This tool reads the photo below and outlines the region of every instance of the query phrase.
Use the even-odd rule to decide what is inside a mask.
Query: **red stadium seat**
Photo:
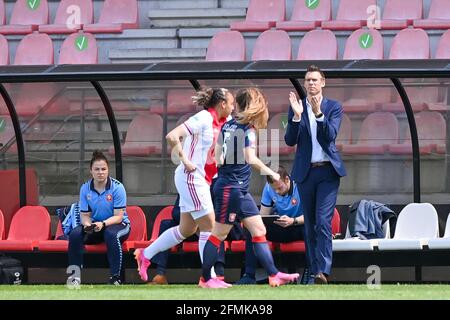
[[[172,216],[173,206],[167,206],[160,211],[156,217],[155,221],[153,225],[151,239],[148,241],[135,241],[134,244],[134,248],[144,248],[146,247],[155,241],[159,236],[161,222],[164,220],[172,220]],[[176,252],[177,250],[177,246],[171,248],[171,252]]]
[[[436,56],[435,54],[435,59],[450,59],[450,30],[447,30],[441,37],[441,38],[437,47]]]
[[[231,23],[230,29],[244,32],[245,31],[264,31],[276,26],[276,22],[285,20],[286,11],[285,0],[250,0],[246,17],[245,21],[240,21]]]
[[[415,28],[430,29],[450,29],[450,1],[446,0],[432,0],[430,7],[429,13],[427,19],[420,19],[414,20],[413,25]]]
[[[231,241],[230,248],[231,251],[234,252],[245,252],[245,240],[233,240],[235,241]],[[268,244],[271,251],[273,251],[276,249],[277,245],[274,243],[270,241],[267,241]]]
[[[383,40],[382,36],[378,30],[374,29],[360,29],[353,32],[348,39],[347,39],[343,56],[343,60],[375,59],[383,59],[383,55],[384,49]]]
[[[337,41],[335,36],[333,32],[329,30],[313,30],[306,33],[302,39],[298,49],[297,60],[338,60],[338,50]],[[320,43],[320,46],[317,46],[317,43]]]
[[[331,0],[325,0],[317,1],[318,5],[316,6],[312,5],[308,6],[308,3],[303,0],[296,0],[292,13],[291,17],[289,21],[280,21],[276,23],[276,28],[281,30],[290,31],[307,31],[312,30],[320,26],[322,21],[326,21],[331,20]],[[313,2],[310,3],[314,4]]]
[[[305,242],[303,241],[292,241],[294,242],[284,243],[280,243],[279,246],[281,252],[304,252],[306,251]],[[333,238],[339,234],[340,232],[340,215],[337,209],[335,208],[331,223],[332,231]]]
[[[0,209],[0,240],[6,239],[5,238],[5,226],[3,213]]]
[[[53,43],[50,37],[46,34],[32,33],[33,34],[26,35],[20,42],[17,48],[14,61],[14,65],[54,65],[54,52]],[[40,50],[36,50],[37,47]]]
[[[259,149],[260,155],[265,152],[266,155],[275,154],[279,154],[284,155],[291,154],[295,152],[295,147],[291,147],[287,145],[284,140],[284,137],[286,130],[288,119],[287,113],[280,113],[273,116],[268,123],[267,144],[260,140],[259,142],[264,144],[259,144]],[[272,138],[272,130],[278,130],[279,133],[277,137],[278,143],[278,148],[275,148]],[[268,151],[267,149],[270,145],[270,149]]]
[[[405,86],[406,92],[411,103],[414,112],[419,112],[428,109],[434,111],[443,111],[446,107],[443,101],[439,101],[439,88],[436,86]],[[384,103],[382,106],[382,110],[390,112],[405,112],[404,106],[399,95],[397,93],[396,97],[397,101],[390,103]]]
[[[402,29],[394,38],[390,50],[389,59],[430,59],[430,50],[429,39],[427,34],[424,30],[420,29]]]
[[[2,35],[0,33],[0,66],[3,65],[8,65],[9,63],[9,48],[7,39]]]
[[[67,37],[64,41],[61,47],[60,52],[59,60],[58,64],[98,64],[98,50],[96,40],[93,34],[87,33],[74,33]]]
[[[342,150],[344,154],[384,154],[390,144],[398,144],[399,134],[398,121],[394,114],[386,112],[377,112],[369,115],[363,120],[360,130],[358,142],[352,145],[343,145]]]
[[[0,241],[0,251],[32,251],[38,241],[50,239],[50,216],[46,208],[41,206],[24,206],[18,210],[12,219],[7,239]]]
[[[131,122],[128,128],[124,145],[122,147],[122,155],[127,156],[148,156],[154,154],[161,154],[162,150],[163,120],[161,116],[157,114],[142,114],[136,116]],[[114,148],[110,146],[109,153],[114,155]]]
[[[103,7],[97,24],[87,24],[82,27],[84,31],[92,33],[121,33],[125,29],[137,29],[139,26],[138,4],[137,0],[105,0]]]
[[[198,241],[184,241],[182,244],[182,250],[185,252],[198,252],[199,248],[198,250],[199,245]],[[227,251],[229,246],[229,242],[228,241],[224,241],[224,250]]]
[[[380,25],[381,29],[395,29],[397,30],[406,28],[413,23],[414,19],[422,19],[423,15],[422,10],[423,5],[422,0],[386,0],[384,7],[382,18]]]
[[[246,56],[245,42],[241,33],[237,31],[224,31],[215,34],[209,43],[206,56],[206,61],[246,61]]]
[[[10,20],[9,25],[0,26],[0,34],[6,34],[11,35],[16,34],[29,34],[38,29],[38,25],[45,24],[49,24],[49,10],[47,0],[34,1],[24,0],[17,0],[14,5]]]
[[[195,89],[169,89],[167,93],[167,114],[182,114],[191,113],[197,111],[201,111],[196,109],[196,107],[193,102],[191,97],[195,95]],[[151,106],[149,110],[153,113],[164,114],[164,106]]]
[[[5,9],[4,0],[0,0],[0,26],[5,24],[6,22],[6,18]]]
[[[67,252],[68,250],[68,240],[57,240],[59,236],[65,235],[62,229],[61,222],[59,221],[57,225],[57,229],[55,235],[55,239],[53,240],[42,240],[37,243],[36,247],[37,247],[39,251],[44,252]]]
[[[341,125],[338,135],[336,139],[336,146],[338,150],[342,150],[343,145],[350,145],[352,142],[352,127],[350,118],[345,114],[343,114]]]
[[[12,169],[8,170],[0,170],[0,182],[1,180],[0,189],[0,207],[3,212],[4,216],[6,233],[8,233],[10,223],[14,214],[20,209],[19,188],[19,178],[18,169]],[[37,177],[36,170],[31,168],[26,168],[26,177],[27,185],[26,183],[27,205],[37,205],[39,201],[38,181]]]
[[[255,44],[253,48],[252,57],[251,61],[266,60],[291,60],[291,40],[289,36],[286,31],[280,30],[268,30],[260,34],[256,40]]]
[[[415,114],[415,116],[417,129],[418,133],[420,153],[423,154],[430,154],[434,152],[442,154],[446,154],[446,122],[443,116],[437,112],[423,112]],[[412,154],[411,137],[409,126],[407,127],[403,143],[397,144],[389,145],[389,152],[393,154]]]
[[[376,6],[377,2],[376,0],[360,0],[356,1],[352,0],[340,0],[337,15],[335,20],[329,21],[323,21],[321,25],[322,29],[339,30],[355,30],[359,29],[367,24],[368,14],[367,12],[369,7]]]
[[[75,32],[81,29],[82,25],[87,24],[93,24],[93,5],[92,0],[61,0],[61,1],[57,9],[55,19],[53,24],[39,25],[39,32],[43,33],[52,34],[66,34]],[[74,16],[78,18],[79,16],[79,21],[75,20]]]

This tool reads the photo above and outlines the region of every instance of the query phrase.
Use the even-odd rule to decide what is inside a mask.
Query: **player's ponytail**
[[[211,107],[215,107],[219,103],[223,101],[227,101],[227,94],[229,94],[229,90],[224,88],[205,88],[207,89],[202,89],[196,92],[196,95],[192,97],[194,104],[198,105],[204,109],[207,109]]]
[[[236,102],[240,112],[236,116],[239,123],[244,124],[250,124],[254,126],[257,130],[261,129],[266,128],[269,116],[267,101],[265,97],[261,91],[257,88],[252,87],[239,90],[236,96]]]

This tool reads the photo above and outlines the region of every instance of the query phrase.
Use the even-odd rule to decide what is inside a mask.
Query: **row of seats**
[[[398,217],[394,237],[389,239],[390,230],[388,220],[385,224],[385,239],[360,240],[359,238],[352,238],[348,230],[348,225],[345,239],[341,240],[333,240],[333,251],[371,251],[377,249],[381,251],[394,250],[421,250],[426,246],[430,249],[450,249],[450,213],[447,219],[444,236],[439,239],[439,224],[437,211],[431,203],[411,203],[404,207]]]
[[[54,54],[54,48],[52,40],[46,33],[32,33],[27,35],[21,40],[16,49],[14,61],[11,65],[51,65],[55,63]],[[98,63],[98,48],[94,34],[80,32],[78,33],[73,33],[66,38],[61,46],[58,64],[94,64]],[[0,34],[0,65],[9,65],[9,55],[8,42],[4,36]],[[35,48],[39,48],[38,52]]]
[[[51,34],[66,34],[78,31],[82,29],[86,32],[93,33],[121,33],[124,29],[139,28],[138,15],[138,4],[137,0],[105,0],[97,23],[94,23],[94,12],[92,0],[61,0],[58,6],[53,24],[49,24],[49,8],[47,0],[34,1],[24,0],[17,0],[13,8],[9,22],[9,24],[6,24],[6,16],[4,0],[0,0],[0,34],[9,35],[13,35],[28,34],[34,31]]]
[[[427,29],[450,29],[450,0],[432,0],[428,16],[423,20],[423,0],[385,0],[382,13],[377,6],[377,0],[340,0],[335,20],[332,20],[332,0],[296,0],[294,6],[290,20],[285,22],[286,10],[285,0],[250,0],[245,21],[234,22],[230,25],[231,30],[246,31],[263,31],[274,27],[281,30],[292,31],[308,31],[319,27],[331,30],[355,30],[367,25],[383,30],[401,29],[411,26]]]
[[[353,142],[351,120],[345,113],[337,139],[337,148],[345,154],[383,154],[387,152],[393,154],[412,154],[410,131],[408,126],[406,129],[403,142],[400,142],[399,127],[398,121],[393,113],[385,112],[375,112],[368,115],[362,122],[358,139]],[[128,127],[125,141],[121,148],[124,156],[148,156],[162,153],[162,138],[163,118],[156,114],[142,114],[135,117]],[[421,112],[415,114],[416,124],[420,141],[420,151],[424,156],[434,153],[441,154],[446,154],[446,122],[443,116],[437,112]],[[268,135],[263,143],[259,147],[260,154],[269,155],[275,153],[287,155],[295,151],[295,148],[285,145],[284,136],[287,124],[287,113],[278,113],[271,117],[268,124]],[[272,146],[271,130],[278,130],[278,147]],[[191,116],[187,114],[180,118],[175,125],[179,125]],[[115,154],[112,145],[109,150],[110,154]]]
[[[8,235],[5,241],[3,213],[0,211],[0,251],[26,251],[55,252],[67,252],[68,248],[68,241],[64,240],[51,240],[50,231],[50,227],[51,221],[50,216],[46,208],[41,206],[25,206],[18,210],[12,219]],[[152,232],[150,240],[147,240],[147,224],[145,215],[141,208],[137,206],[127,206],[127,213],[132,226],[130,235],[127,240],[123,243],[122,248],[125,252],[129,251],[133,249],[146,247],[159,237],[161,220],[171,220],[173,206],[169,206],[162,209],[158,214],[153,225]],[[272,243],[270,244],[273,249],[279,248],[283,252],[297,251],[304,252],[305,246],[303,241],[296,241],[290,243],[278,244]],[[183,252],[198,252],[198,242],[185,242],[179,247],[172,248],[173,253],[182,247]],[[226,243],[226,249],[230,249],[235,252],[241,252],[245,251],[245,241],[233,241],[230,243]],[[332,221],[332,232],[334,236],[340,233],[340,215],[336,208],[334,214]],[[86,252],[97,253],[106,252],[106,244],[99,244],[97,245],[85,245]],[[64,234],[63,233],[60,222],[56,230],[55,239]]]
[[[337,38],[331,30],[313,30],[306,33],[301,40],[295,60],[335,60],[339,59]],[[392,43],[388,59],[430,59],[430,41],[427,33],[422,29],[415,29],[407,28],[398,32]],[[383,37],[377,29],[358,29],[352,33],[346,41],[343,60],[366,59],[384,59],[384,46]],[[266,60],[292,60],[292,49],[291,40],[288,33],[283,30],[267,30],[259,35],[254,45],[251,57],[251,61]],[[206,61],[246,61],[246,48],[243,36],[239,31],[224,31],[214,35],[207,47]],[[447,30],[441,37],[436,49],[435,59],[450,59],[450,30]]]

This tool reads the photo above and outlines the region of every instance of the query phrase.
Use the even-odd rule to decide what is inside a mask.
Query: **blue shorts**
[[[242,221],[243,219],[260,214],[259,210],[253,198],[250,193],[241,189],[240,185],[221,183],[219,179],[214,187],[214,198],[216,222],[224,224],[233,224],[237,218]]]

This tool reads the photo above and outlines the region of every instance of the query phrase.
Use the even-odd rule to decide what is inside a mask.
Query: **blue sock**
[[[254,250],[253,244],[251,240],[251,236],[249,232],[247,230],[246,232],[245,253],[245,274],[250,277],[255,278],[257,262],[257,259]]]
[[[212,235],[210,235],[205,245],[203,253],[202,274],[203,278],[205,282],[211,279],[211,268],[215,265],[220,249],[220,245],[221,241],[219,239]]]
[[[221,242],[220,247],[219,253],[217,257],[216,263],[214,265],[214,270],[217,276],[224,276],[225,270],[224,272],[225,266],[225,253],[224,242]]]
[[[266,240],[265,236],[260,237],[253,237],[252,239],[254,251],[257,258],[260,263],[267,272],[269,276],[274,276],[279,270],[275,267],[272,254]]]

